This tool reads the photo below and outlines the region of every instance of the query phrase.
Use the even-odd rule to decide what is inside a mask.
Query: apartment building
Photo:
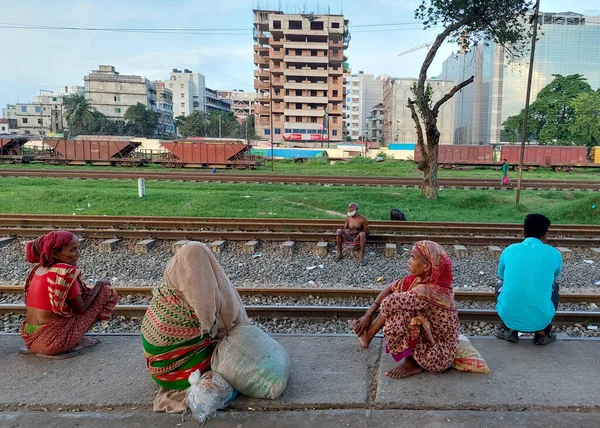
[[[64,98],[71,95],[83,93],[84,88],[80,86],[65,86],[60,92],[40,91],[38,95],[33,97],[31,103],[19,103],[7,106],[3,111],[3,118],[12,120],[17,133],[31,135],[43,135],[62,134],[68,129],[67,116],[64,104]]]
[[[206,87],[206,81],[205,76],[200,73],[195,73],[188,69],[179,70],[174,68],[171,73],[169,80],[164,81],[165,87],[169,89],[173,92],[173,99],[174,117],[184,116],[189,116],[195,111],[230,111],[230,106],[229,101],[220,97],[216,91]]]
[[[249,115],[253,114],[254,108],[254,104],[256,97],[256,93],[252,92],[252,93],[234,89],[235,90],[222,90],[218,91],[218,96],[223,99],[228,100],[230,104],[231,111],[240,123],[244,121]]]
[[[344,51],[348,46],[350,39],[347,27],[348,22],[343,15],[287,14],[280,11],[254,10],[254,62],[256,66],[254,87],[257,92],[255,107],[257,136],[271,139],[275,142],[288,141],[322,141],[341,142],[343,137],[344,73]]]
[[[357,74],[352,74],[351,70],[349,67],[345,75],[345,91],[344,122],[344,135],[345,139],[349,138],[354,141],[358,140],[361,135],[360,132],[360,81]]]
[[[408,78],[387,78],[383,81],[383,103],[384,111],[382,136],[385,144],[396,143],[409,143],[416,144],[417,138],[415,124],[412,118],[410,110],[407,105],[409,97],[414,99],[412,88],[418,79]],[[452,144],[454,135],[454,99],[452,98],[440,108],[437,125],[440,132],[440,144]],[[426,83],[432,86],[432,102],[435,103],[452,90],[455,85],[455,81],[441,80],[428,80]]]
[[[128,108],[139,103],[143,104],[148,110],[157,111],[156,83],[143,77],[134,75],[122,75],[116,71],[114,66],[108,65],[100,65],[98,70],[94,70],[88,75],[84,76],[85,97],[89,101],[91,106],[111,120],[118,121],[123,121],[126,112]]]
[[[383,80],[381,76],[375,77],[371,74],[365,74],[362,70],[357,74],[352,74],[351,71],[345,75],[346,95],[346,101],[344,109],[345,136],[348,137],[354,141],[360,138],[364,139],[368,138],[368,133],[367,126],[369,117],[373,108],[377,105],[383,102]]]
[[[158,119],[157,132],[157,137],[170,137],[175,135],[175,130],[173,112],[173,94],[171,90],[165,87],[164,82],[157,81],[156,84],[157,106]]]
[[[15,119],[2,118],[1,120],[0,118],[0,134],[18,134],[17,124],[17,120]]]
[[[383,103],[379,103],[371,110],[370,114],[366,119],[366,140],[373,142],[383,142],[383,131],[384,111],[384,107]]]

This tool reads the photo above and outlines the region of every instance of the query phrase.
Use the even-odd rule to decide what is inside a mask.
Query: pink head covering
[[[432,268],[422,276],[426,276],[421,279],[421,283],[429,283],[442,288],[452,289],[453,274],[452,273],[452,261],[442,246],[432,241],[425,240],[416,242],[415,247]]]
[[[66,231],[53,231],[39,237],[33,241],[28,241],[26,245],[26,258],[29,263],[39,263],[43,266],[46,267],[50,266],[56,262],[52,254],[52,250],[61,248],[70,242],[74,237],[73,233]]]

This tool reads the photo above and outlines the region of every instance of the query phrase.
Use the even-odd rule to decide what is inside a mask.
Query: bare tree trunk
[[[422,187],[423,198],[436,200],[438,197],[439,182],[437,173],[438,169],[438,152],[439,134],[437,138],[432,136],[433,140],[428,139],[427,143],[428,161],[426,165],[425,164],[423,170],[424,175]]]

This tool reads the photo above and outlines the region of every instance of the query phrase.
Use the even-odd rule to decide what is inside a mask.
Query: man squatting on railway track
[[[366,217],[358,213],[358,204],[353,202],[348,205],[348,210],[343,229],[337,229],[336,234],[337,254],[336,262],[340,261],[343,257],[343,247],[353,251],[359,250],[360,252],[359,256],[361,265],[366,265],[366,262],[364,258],[364,252],[366,244],[366,237],[369,233],[369,227]]]
[[[554,341],[556,337],[552,330],[552,321],[557,309],[559,298],[559,287],[556,281],[562,269],[562,256],[558,250],[546,244],[549,228],[551,223],[548,218],[540,214],[530,214],[525,218],[524,225],[525,240],[520,243],[510,245],[501,254],[498,269],[498,276],[504,281],[496,286],[496,294],[497,300],[496,309],[503,323],[502,328],[496,337],[516,343],[519,339],[519,332],[527,332],[534,333],[534,343],[538,345],[544,345]]]
[[[27,278],[24,290],[26,306],[26,318],[21,328],[21,334],[26,346],[20,349],[20,353],[27,354],[33,353],[49,358],[68,358],[77,355],[77,350],[96,345],[100,341],[83,336],[97,320],[109,320],[118,301],[118,295],[108,281],[98,280],[92,289],[88,289],[83,280],[81,271],[77,268],[77,262],[80,256],[80,244],[78,238],[69,231],[52,231],[26,244],[26,257],[28,262],[35,263]]]

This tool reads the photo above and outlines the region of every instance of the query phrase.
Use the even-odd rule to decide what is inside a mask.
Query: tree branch
[[[439,110],[443,104],[449,100],[459,91],[470,84],[474,81],[474,76],[471,76],[470,78],[457,85],[449,92],[444,96],[433,106],[432,113],[435,117],[437,117]]]
[[[425,149],[425,144],[423,132],[419,119],[415,106],[415,102],[408,97],[408,103],[407,105],[411,112],[411,116],[414,122],[415,122],[415,126],[417,134],[417,145],[422,155],[422,161],[428,159],[428,154]]]
[[[425,83],[428,70],[444,40],[451,34],[469,23],[473,20],[473,16],[469,15],[464,17],[455,23],[445,28],[443,32],[439,34],[429,50],[421,68],[418,81],[416,95],[419,105],[426,106],[425,91]]]

